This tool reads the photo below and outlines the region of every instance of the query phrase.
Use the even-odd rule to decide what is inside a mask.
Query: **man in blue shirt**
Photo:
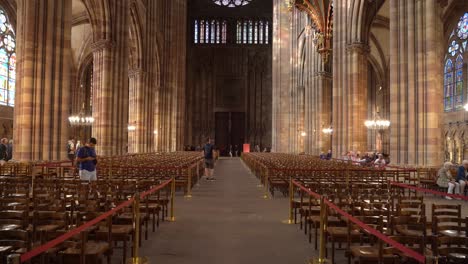
[[[96,138],[90,138],[86,145],[78,150],[77,155],[77,162],[79,162],[79,176],[82,181],[89,181],[89,182],[97,180],[96,169],[97,160],[96,153],[94,148],[97,143]]]
[[[466,173],[467,175],[468,164],[468,160],[463,160],[462,162],[462,166],[459,167],[457,173],[456,182],[458,182],[460,187],[460,194],[463,195],[464,195],[465,187],[467,182]]]
[[[203,150],[204,157],[205,171],[205,175],[207,180],[215,180],[215,177],[213,177],[214,163],[214,146],[212,142],[211,138],[208,138],[207,143],[204,145]]]

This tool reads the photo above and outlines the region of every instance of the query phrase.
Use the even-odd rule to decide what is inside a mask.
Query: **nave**
[[[213,264],[217,263],[232,264],[268,263],[272,264],[289,263],[304,263],[316,253],[306,241],[306,238],[292,225],[283,224],[281,220],[287,219],[288,199],[281,196],[271,199],[263,199],[263,188],[259,188],[259,181],[242,162],[239,158],[221,158],[217,163],[215,169],[216,182],[201,180],[199,186],[195,186],[192,193],[193,197],[188,199],[179,194],[176,199],[175,223],[168,224],[158,230],[142,248],[141,255],[149,257],[151,263],[180,264]]]

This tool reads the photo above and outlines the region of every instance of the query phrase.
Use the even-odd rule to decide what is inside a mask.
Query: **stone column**
[[[128,1],[110,1],[109,4],[112,11],[113,18],[112,22],[108,22],[112,32],[108,38],[96,40],[92,45],[93,51],[93,87],[94,91],[93,102],[93,116],[95,119],[93,126],[93,134],[97,139],[98,143],[97,148],[98,155],[119,155],[125,153],[127,150],[128,133],[127,129],[128,123],[128,97],[129,93],[128,86],[128,52],[129,10]]]
[[[284,0],[274,0],[273,13],[273,42],[272,46],[273,52],[272,66],[273,70],[272,91],[273,104],[272,105],[272,151],[277,152],[289,152],[291,144],[290,124],[291,120],[290,110],[291,108],[291,63],[291,13]]]
[[[52,0],[18,0],[17,5],[17,66],[16,95],[14,117],[15,138],[14,159],[19,160],[58,160],[66,158],[66,149],[68,130],[68,121],[70,85],[71,9],[71,0],[56,1]]]
[[[135,131],[129,131],[128,150],[129,153],[141,153],[148,152],[150,141],[148,130],[152,130],[150,122],[150,116],[149,98],[151,98],[146,79],[148,74],[141,69],[134,69],[129,72],[129,124],[135,125],[136,129]]]
[[[390,114],[391,125],[390,138],[390,156],[392,163],[429,166],[439,166],[443,160],[443,133],[441,122],[443,111],[443,80],[442,45],[441,40],[443,40],[439,6],[436,0],[390,0],[390,7]]]
[[[368,102],[367,97],[368,91],[367,87],[368,67],[368,56],[370,49],[368,45],[361,43],[354,43],[347,46],[346,51],[347,51],[348,61],[347,75],[348,83],[347,90],[349,107],[343,108],[341,113],[347,120],[347,127],[342,127],[342,129],[346,129],[348,140],[348,150],[364,152],[368,150],[367,141],[367,129],[364,125],[364,123],[367,118],[367,108]]]
[[[322,56],[318,53],[315,45],[314,45],[311,37],[309,37],[306,42],[306,60],[305,69],[306,78],[305,85],[305,125],[307,134],[306,141],[306,152],[313,155],[319,155],[321,151],[327,152],[331,147],[331,135],[324,134],[322,131],[323,128],[329,128],[332,124],[331,116],[332,112],[332,103],[331,99],[332,93],[332,76],[330,72],[330,62],[326,63],[322,60]]]
[[[175,0],[171,1],[157,1],[159,15],[157,23],[158,27],[158,32],[162,37],[161,39],[162,43],[161,54],[165,54],[161,58],[161,81],[160,88],[158,92],[158,123],[159,128],[157,138],[158,150],[167,151],[182,150],[184,142],[183,138],[185,115],[185,106],[186,54],[186,38],[187,0]]]

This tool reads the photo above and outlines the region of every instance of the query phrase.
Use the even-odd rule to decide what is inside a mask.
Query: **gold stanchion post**
[[[175,176],[172,177],[171,190],[171,203],[171,217],[170,221],[174,222],[175,221],[174,210],[174,202],[175,198],[176,184]]]
[[[269,184],[268,183],[269,176],[268,169],[266,169],[264,186],[264,193],[263,197],[264,199],[268,199],[269,198],[268,193],[269,190],[268,189]]]
[[[289,182],[289,216],[288,220],[281,221],[283,222],[281,223],[288,224],[293,224],[294,222],[294,218],[293,220],[294,214],[294,210],[293,206],[294,202],[294,188],[293,184],[292,177],[290,177]]]
[[[187,195],[186,193],[185,198],[192,198],[191,190],[192,186],[192,171],[193,167],[191,166],[188,167],[188,172],[187,189]]]
[[[133,224],[135,235],[134,234],[133,245],[133,257],[128,259],[127,260],[127,264],[147,264],[149,260],[145,257],[140,257],[139,255],[140,227],[141,229],[140,222],[140,194],[137,192],[134,197],[133,210],[134,219]]]
[[[290,203],[289,216],[289,224],[292,224],[293,222],[293,214],[294,207],[293,209],[294,199],[294,188],[292,178],[291,176],[289,182],[289,194],[290,200],[289,198]]]
[[[320,243],[319,254],[319,258],[312,261],[311,263],[316,264],[323,264],[327,262],[326,257],[325,259],[326,251],[326,244],[325,237],[327,226],[327,206],[324,201],[325,198],[322,196],[320,200]]]

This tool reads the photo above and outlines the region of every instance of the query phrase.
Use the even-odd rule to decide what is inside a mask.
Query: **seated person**
[[[382,154],[378,154],[377,158],[374,162],[374,165],[376,165],[376,167],[384,167],[386,164],[386,162]]]
[[[321,157],[319,158],[323,160],[326,159],[326,156],[324,152],[321,152],[319,157]]]
[[[459,187],[460,189],[459,183],[455,181],[450,172],[450,167],[451,169],[452,163],[450,162],[445,162],[443,166],[438,172],[437,177],[437,182],[436,180],[437,185],[444,188],[448,188],[448,189],[447,193],[452,194],[454,190],[456,194],[459,194]],[[446,195],[446,199],[452,199],[451,197],[447,196]]]

